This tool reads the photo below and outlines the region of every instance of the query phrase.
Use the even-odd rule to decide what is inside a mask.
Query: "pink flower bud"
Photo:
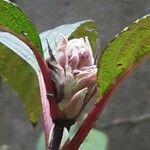
[[[56,51],[54,56],[55,58],[55,62],[53,61],[49,61],[50,66],[52,70],[53,81],[54,81],[56,89],[56,96],[57,96],[59,100],[59,104],[58,104],[61,111],[64,116],[68,118],[74,118],[80,111],[83,107],[84,103],[86,100],[86,95],[91,93],[89,91],[95,87],[96,83],[96,79],[97,69],[95,65],[94,64],[94,60],[91,47],[89,41],[87,37],[78,39],[73,39],[69,41],[65,38],[63,37]]]
[[[71,118],[75,117],[81,109],[83,105],[85,98],[85,97],[87,93],[88,88],[85,88],[81,90],[76,93],[75,94],[70,100],[69,102],[65,104],[63,102],[61,103],[60,101],[59,107],[60,105],[60,110],[64,113],[66,117]]]
[[[66,38],[63,38],[60,43],[57,50],[58,52],[58,56],[56,56],[57,61],[59,64],[60,65],[64,68],[66,64],[67,63],[68,63],[67,55],[66,51],[67,52],[66,50],[67,46],[67,42],[68,42]]]

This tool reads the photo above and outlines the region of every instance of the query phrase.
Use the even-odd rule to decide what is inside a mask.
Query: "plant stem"
[[[52,140],[50,144],[49,150],[58,150],[60,145],[63,133],[63,131],[64,127],[62,126],[58,126],[60,125],[55,124],[53,131],[53,135]]]
[[[117,81],[117,82],[113,84],[106,94],[100,99],[99,100],[95,105],[94,107],[90,112],[86,118],[76,134],[75,135],[72,140],[67,143],[63,146],[62,150],[77,150],[79,148],[83,141],[86,137],[89,132],[92,128],[94,124],[97,120],[100,115],[101,115],[103,110],[107,103],[110,97],[115,90],[118,86],[121,81],[123,81],[123,80],[132,69],[131,67],[130,69],[125,72]]]
[[[41,101],[42,109],[43,121],[43,125],[45,138],[46,150],[48,150],[48,145],[49,143],[48,144],[49,134],[51,129],[53,125],[52,119],[50,115],[50,110],[49,101],[47,99],[46,94],[46,90],[43,77],[41,72],[38,77],[39,77],[40,90],[41,94]]]
[[[62,150],[77,150],[82,143],[85,138],[91,129],[101,113],[102,113],[103,110],[112,92],[113,91],[109,91],[94,107],[90,113],[88,115],[85,120],[76,134],[70,142],[64,146]]]

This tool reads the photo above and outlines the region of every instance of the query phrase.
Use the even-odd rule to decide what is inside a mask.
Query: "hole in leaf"
[[[29,35],[26,33],[27,32],[22,31],[20,32],[25,36]]]
[[[122,63],[119,63],[115,66],[118,67],[119,67],[123,65]]]

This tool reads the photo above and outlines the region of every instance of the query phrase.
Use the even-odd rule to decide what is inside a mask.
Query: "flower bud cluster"
[[[94,60],[91,47],[89,42],[88,37],[76,39],[69,40],[69,41],[64,37],[63,37],[58,46],[56,51],[54,52],[50,51],[50,59],[48,60],[48,64],[52,71],[52,75],[56,90],[56,94],[58,101],[59,108],[63,115],[68,118],[74,118],[80,111],[83,107],[87,97],[91,94],[91,90],[95,87],[96,83],[96,79],[97,69],[95,65],[94,64]]]

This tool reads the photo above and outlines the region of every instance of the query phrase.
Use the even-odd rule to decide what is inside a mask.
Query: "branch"
[[[64,127],[62,126],[60,126],[56,124],[54,126],[52,138],[51,140],[52,140],[50,144],[49,150],[58,150],[62,139],[63,131]]]
[[[105,96],[106,97],[104,97],[99,101],[88,115],[84,121],[80,128],[76,134],[70,142],[64,146],[62,150],[77,150],[82,143],[85,138],[91,129],[98,118],[99,116],[102,112],[108,100],[108,99],[111,95],[111,91],[112,93],[111,89]]]

